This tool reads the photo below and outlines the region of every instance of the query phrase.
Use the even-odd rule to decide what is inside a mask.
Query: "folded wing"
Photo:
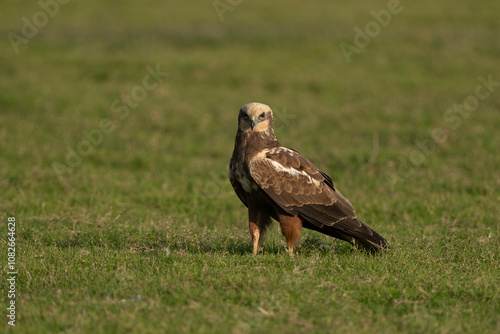
[[[356,241],[366,248],[371,249],[385,248],[386,242],[381,236],[357,219],[352,205],[334,186],[330,177],[321,171],[308,160],[295,151],[287,148],[280,147],[266,152],[265,157],[251,163],[249,167],[250,173],[256,182],[277,205],[287,213],[301,217],[305,223],[304,226],[352,243]]]

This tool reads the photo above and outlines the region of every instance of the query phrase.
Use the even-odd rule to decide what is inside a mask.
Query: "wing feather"
[[[295,151],[285,148],[268,152],[263,159],[252,162],[249,167],[250,173],[258,185],[284,210],[292,214],[302,214],[319,224],[332,225],[336,222],[348,217],[355,217],[354,208],[345,197],[336,190],[331,179],[308,160]]]
[[[371,251],[375,251],[386,248],[387,244],[384,238],[357,219],[352,205],[334,186],[331,178],[295,151],[281,147],[267,152],[264,158],[250,163],[249,170],[255,181],[272,200],[287,213],[297,215],[303,219],[304,226],[352,243],[357,243]]]

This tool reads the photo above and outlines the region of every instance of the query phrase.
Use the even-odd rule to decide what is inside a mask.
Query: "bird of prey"
[[[370,251],[379,251],[387,248],[386,240],[358,219],[352,205],[335,187],[330,177],[319,169],[295,150],[281,146],[276,137],[273,128],[273,113],[269,106],[259,103],[250,103],[240,107],[238,119],[238,130],[236,136],[234,150],[230,161],[229,172],[230,181],[238,197],[248,209],[250,235],[253,242],[253,253],[257,254],[267,227],[271,224],[271,217],[280,223],[282,233],[286,239],[288,249],[292,254],[298,243],[303,227],[314,230],[364,248]]]

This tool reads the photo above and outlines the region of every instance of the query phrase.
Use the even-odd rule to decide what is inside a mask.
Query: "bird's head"
[[[250,103],[241,107],[239,114],[238,121],[240,130],[244,132],[250,132],[248,131],[258,132],[267,131],[272,128],[273,122],[273,116],[272,111],[270,107],[264,104],[258,103]]]

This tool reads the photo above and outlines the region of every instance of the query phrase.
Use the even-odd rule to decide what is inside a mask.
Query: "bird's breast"
[[[240,152],[234,156],[232,156],[236,159],[231,160],[230,171],[231,176],[240,184],[245,192],[250,193],[259,189],[257,184],[251,175],[249,171],[247,159],[245,152]]]
[[[236,179],[241,185],[245,192],[249,193],[258,189],[258,185],[257,184],[250,174],[248,169],[245,164],[241,163],[236,166],[234,173],[234,176]]]

